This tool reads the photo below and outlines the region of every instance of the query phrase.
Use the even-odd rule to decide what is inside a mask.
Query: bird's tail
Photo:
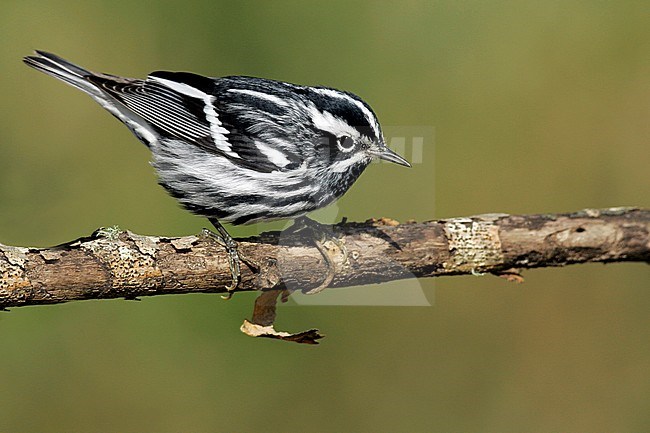
[[[142,141],[149,147],[157,141],[157,133],[143,118],[102,88],[96,81],[107,81],[120,84],[142,82],[141,80],[136,80],[105,74],[92,72],[51,53],[36,50],[36,55],[24,57],[23,61],[29,66],[44,73],[60,80],[88,94],[104,108],[120,120]]]
[[[56,78],[74,87],[91,94],[97,93],[96,86],[91,83],[87,80],[88,77],[96,75],[92,72],[70,62],[56,55],[46,52],[36,50],[37,55],[24,57],[23,60],[27,65]]]

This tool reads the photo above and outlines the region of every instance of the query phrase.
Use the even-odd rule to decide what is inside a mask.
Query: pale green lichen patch
[[[8,246],[0,244],[0,295],[7,291],[26,287],[30,285],[29,281],[25,276],[25,271],[24,267],[27,260],[27,253],[30,249],[18,247]]]
[[[117,226],[113,226],[109,227],[102,227],[98,229],[95,233],[96,236],[106,238],[112,240],[116,240],[119,236],[121,232],[120,228]]]
[[[21,247],[8,246],[0,244],[0,252],[2,252],[10,264],[21,267],[22,268],[27,260],[27,253],[29,252],[29,248]]]
[[[494,224],[495,219],[489,218],[485,220],[477,218],[456,218],[444,221],[443,227],[448,241],[451,258],[450,262],[446,262],[443,266],[447,269],[456,271],[476,273],[480,272],[483,268],[503,263],[503,256],[499,234],[499,227]]]
[[[153,257],[140,251],[138,247],[112,238],[108,236],[104,236],[94,240],[82,243],[81,248],[89,252],[105,266],[110,271],[111,277],[111,285],[116,288],[125,287],[151,288],[160,284],[159,279],[162,278],[162,272],[157,268],[156,263]]]

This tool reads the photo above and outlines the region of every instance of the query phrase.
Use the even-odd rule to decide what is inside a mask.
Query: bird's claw
[[[211,221],[219,233],[216,233],[206,229],[203,230],[204,233],[216,241],[225,248],[228,256],[229,265],[231,276],[231,283],[225,287],[227,294],[220,296],[225,300],[231,299],[241,280],[241,263],[242,261],[248,265],[253,270],[258,270],[259,268],[255,262],[247,258],[239,252],[237,243],[225,230],[218,221]]]
[[[328,233],[321,224],[306,217],[303,217],[296,220],[295,227],[292,227],[294,233],[299,233],[308,230],[312,232],[312,241],[321,254],[325,262],[327,269],[327,273],[325,277],[317,287],[309,289],[304,289],[302,293],[309,294],[316,294],[328,287],[333,280],[336,274],[336,263],[334,260],[332,251],[324,245],[330,240],[336,246],[343,256],[343,266],[349,264],[347,248],[341,240],[331,233]]]

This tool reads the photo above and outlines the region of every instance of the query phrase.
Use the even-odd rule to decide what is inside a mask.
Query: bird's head
[[[405,166],[410,167],[410,163],[402,157],[387,147],[377,118],[370,106],[354,94],[333,89],[318,87],[310,87],[305,95],[309,101],[307,108],[310,123],[318,137],[317,147],[321,150],[319,154],[327,158],[329,167],[334,172],[343,172],[360,167],[364,168],[374,159],[381,159]]]

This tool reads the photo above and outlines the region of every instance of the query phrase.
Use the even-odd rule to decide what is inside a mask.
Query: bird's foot
[[[306,217],[301,217],[296,219],[294,225],[288,230],[292,233],[299,234],[303,232],[307,232],[311,234],[310,239],[314,244],[321,254],[327,267],[327,273],[324,279],[317,287],[303,290],[304,294],[315,294],[320,292],[330,285],[336,274],[336,261],[335,263],[336,252],[332,248],[328,248],[327,243],[333,243],[343,257],[343,266],[349,263],[347,249],[342,241],[334,235],[321,224]]]
[[[242,253],[239,249],[238,244],[219,223],[212,222],[218,232],[216,233],[204,228],[204,234],[215,240],[226,249],[229,262],[229,266],[231,275],[231,283],[226,287],[227,293],[221,297],[226,300],[231,299],[234,293],[241,281],[241,263],[246,264],[253,272],[258,272],[260,268],[259,264]]]

